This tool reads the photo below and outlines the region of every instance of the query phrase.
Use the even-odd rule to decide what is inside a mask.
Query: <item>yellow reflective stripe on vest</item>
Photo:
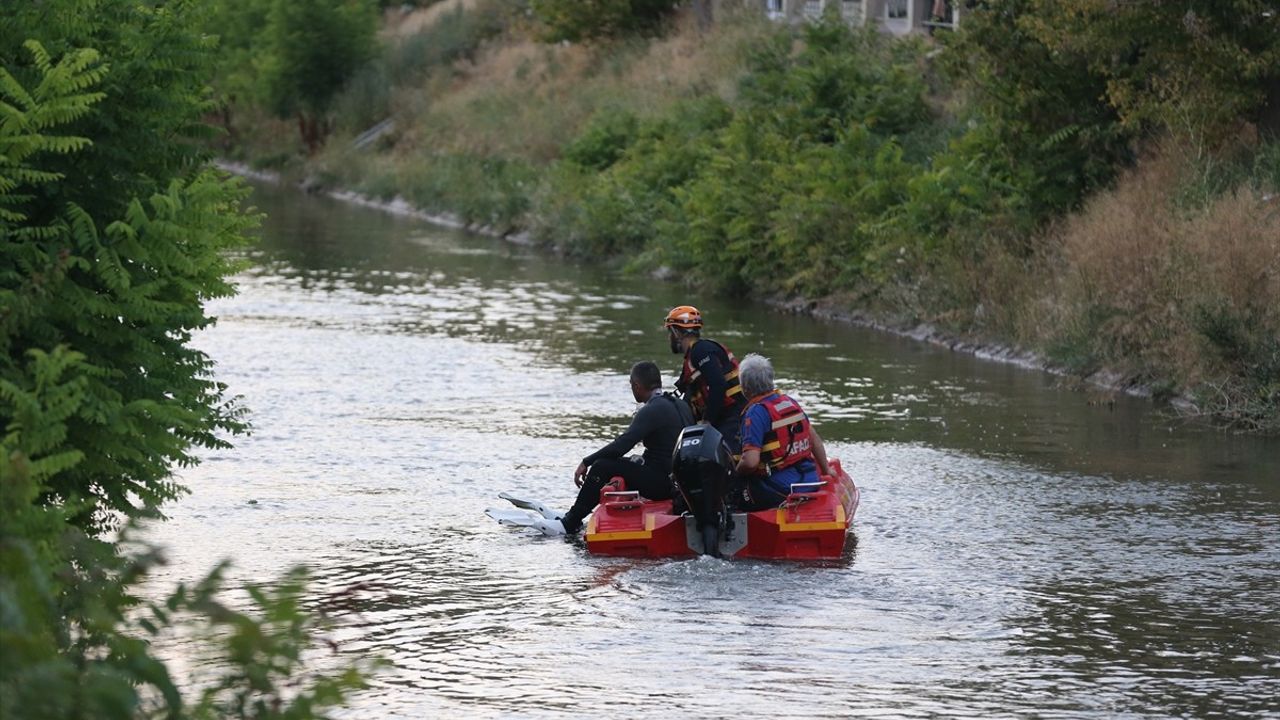
[[[730,396],[741,392],[741,387],[740,384],[732,387],[726,390],[726,396]],[[725,376],[726,383],[738,378],[738,371],[735,370]],[[701,375],[701,371],[695,371],[690,377],[690,382],[696,382]]]

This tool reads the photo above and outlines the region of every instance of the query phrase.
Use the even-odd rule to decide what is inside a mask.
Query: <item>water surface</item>
[[[376,653],[391,662],[346,714],[370,718],[491,717],[1277,717],[1280,706],[1280,443],[1189,429],[1152,413],[1146,402],[1063,389],[1054,377],[960,355],[858,328],[827,324],[571,263],[530,250],[315,198],[262,189],[255,200],[271,215],[235,298],[213,304],[220,323],[197,341],[218,363],[217,373],[253,411],[254,434],[181,475],[191,491],[149,535],[171,549],[161,584],[198,577],[220,558],[232,558],[236,579],[267,581],[298,562],[312,567],[319,594],[364,583],[355,603],[340,613],[339,658]],[[592,557],[579,542],[543,538],[495,525],[482,514],[501,490],[517,490],[567,508],[575,464],[622,429],[634,410],[625,373],[638,359],[676,370],[660,324],[667,307],[688,302],[703,308],[710,335],[742,355],[756,350],[774,358],[781,388],[801,399],[863,492],[854,547],[841,561],[814,565],[719,560],[641,561]],[[163,651],[197,668],[203,661],[177,642]]]

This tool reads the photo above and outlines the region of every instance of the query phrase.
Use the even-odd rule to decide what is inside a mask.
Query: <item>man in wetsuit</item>
[[[567,513],[558,521],[563,527],[556,529],[554,520],[543,523],[540,519],[538,528],[548,535],[557,531],[574,533],[579,530],[583,521],[598,503],[601,489],[615,476],[623,477],[628,490],[638,491],[645,498],[657,500],[672,498],[671,465],[676,439],[683,428],[694,423],[691,411],[685,401],[662,391],[661,375],[656,363],[645,361],[632,366],[630,377],[631,390],[636,401],[643,404],[636,414],[627,430],[607,445],[584,458],[574,472],[574,481],[580,488],[576,501]],[[644,454],[635,460],[622,457],[638,443],[643,443]]]
[[[734,472],[748,479],[750,501],[747,509],[764,509],[780,505],[790,493],[792,483],[817,482],[820,478],[831,474],[822,440],[797,401],[775,389],[773,367],[767,358],[753,353],[746,356],[740,364],[741,387],[750,400],[742,419],[742,454]]]
[[[738,364],[731,352],[718,342],[701,338],[702,318],[698,309],[692,306],[677,306],[666,315],[665,323],[672,353],[684,355],[684,362],[676,387],[690,404],[697,419],[715,427],[722,435],[735,456],[740,451],[739,422],[747,402],[738,381]]]

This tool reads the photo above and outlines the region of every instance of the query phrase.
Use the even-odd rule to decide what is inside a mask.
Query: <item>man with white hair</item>
[[[749,399],[741,424],[742,456],[735,469],[738,475],[748,477],[751,503],[755,509],[779,506],[790,493],[792,484],[818,481],[819,477],[831,474],[822,440],[799,404],[792,398],[777,391],[774,385],[774,370],[768,358],[753,353],[746,356],[739,364],[739,379],[744,393]]]

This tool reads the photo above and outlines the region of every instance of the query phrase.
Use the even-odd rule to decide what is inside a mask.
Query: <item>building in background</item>
[[[788,22],[798,22],[817,19],[827,12],[836,12],[848,23],[860,26],[872,22],[887,32],[900,35],[915,32],[930,32],[937,28],[954,29],[960,22],[962,12],[960,0],[762,0],[765,11],[771,19]]]

